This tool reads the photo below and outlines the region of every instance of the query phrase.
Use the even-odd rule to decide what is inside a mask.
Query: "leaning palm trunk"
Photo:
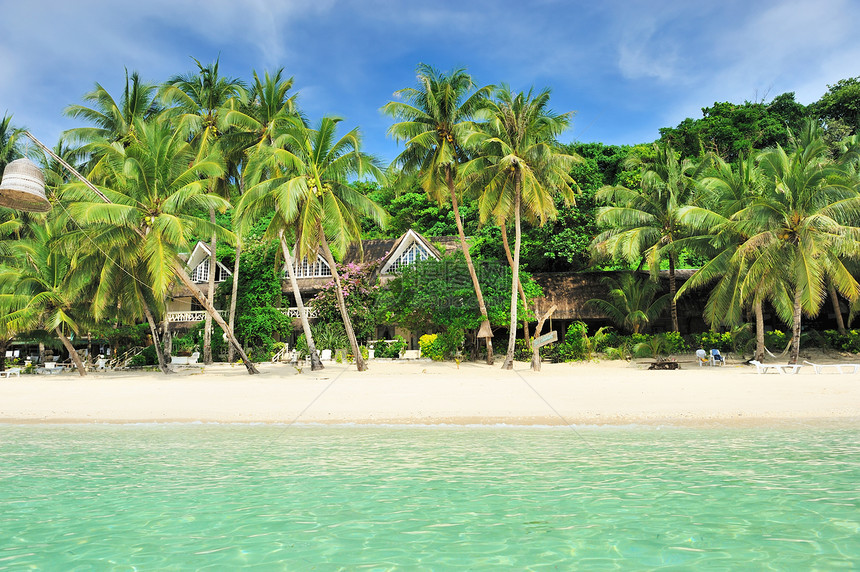
[[[511,305],[511,314],[508,345],[506,357],[502,367],[504,369],[513,369],[517,322],[517,300],[519,276],[519,265],[521,241],[521,199],[520,176],[519,171],[515,175],[515,201],[514,205],[515,227],[515,240],[513,257]]]
[[[158,365],[163,374],[169,374],[170,372],[167,366],[164,354],[158,334],[157,327],[154,317],[146,301],[142,300],[145,314],[149,326],[153,344],[157,355]]]
[[[306,338],[311,364],[312,371],[320,370],[324,368],[317,351],[308,319],[308,317],[297,281],[293,264],[293,259],[288,249],[283,230],[279,231],[279,237],[286,265],[289,278],[295,299],[304,333]]]
[[[255,374],[259,373],[253,363],[251,362],[235,337],[233,331],[214,308],[186,273],[177,260],[172,261],[172,268],[175,273],[183,284],[190,290],[192,294],[211,316],[227,335],[229,343],[235,347],[249,374]]]
[[[209,270],[207,299],[210,305],[214,306],[215,273],[217,268],[216,263],[216,257],[215,253],[217,244],[217,240],[215,232],[213,232],[210,244]],[[209,365],[213,363],[212,348],[212,319],[211,315],[207,314],[205,320],[204,329],[203,352],[203,363]],[[210,208],[210,222],[214,225],[216,224],[215,213],[214,209]]]
[[[828,284],[829,295],[836,319],[838,333],[842,335],[848,334],[846,328],[841,311],[837,292],[831,280]]]
[[[502,236],[502,241],[507,260],[512,270],[513,270],[513,259],[508,242],[506,229],[504,224],[500,225]],[[521,280],[517,280],[517,286],[520,294],[520,298],[524,304],[524,308],[528,308],[527,299],[522,285]],[[523,318],[524,338],[529,341],[530,338],[528,313]],[[535,334],[536,337],[539,333],[540,328],[539,327]]]
[[[77,352],[73,346],[70,340],[66,337],[61,328],[57,325],[55,332],[68,352],[76,367],[81,377],[82,376],[87,376],[84,365]]]
[[[452,175],[450,168],[446,172],[446,181],[450,193],[453,211],[463,254],[467,265],[476,295],[479,307],[483,320],[482,328],[492,334],[489,324],[487,308],[483,296],[482,291],[469,250],[461,218]],[[494,361],[492,339],[491,335],[485,338],[487,353],[487,365],[493,365]]]
[[[323,255],[331,269],[335,284],[336,294],[338,305],[355,360],[358,371],[367,371],[367,365],[362,356],[351,322],[345,303],[340,279],[333,256],[330,249],[321,227],[320,226],[321,242]]]
[[[763,311],[763,304],[761,300],[756,300],[754,304],[756,325],[756,344],[755,357],[754,359],[760,362],[764,360],[765,350],[765,337]]]
[[[801,323],[801,301],[802,291],[800,287],[796,287],[794,302],[794,307],[792,328],[791,351],[789,358],[789,364],[796,364],[799,358]]]
[[[232,285],[228,324],[231,330],[234,329],[238,290],[239,266],[242,247],[241,246],[241,238],[237,237],[237,242],[235,250],[235,254],[234,269],[232,277]],[[228,351],[228,362],[232,363],[234,359],[234,347],[229,344]]]

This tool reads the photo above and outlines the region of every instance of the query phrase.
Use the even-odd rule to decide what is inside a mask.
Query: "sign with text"
[[[536,349],[553,342],[557,341],[558,336],[556,331],[552,331],[548,333],[543,335],[536,338],[532,341],[532,348]]]

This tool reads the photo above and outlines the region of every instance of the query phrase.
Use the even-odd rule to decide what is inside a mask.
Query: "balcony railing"
[[[291,307],[287,308],[280,308],[281,312],[288,317],[295,318],[299,318],[300,316],[298,307]],[[316,311],[312,306],[306,306],[304,307],[307,317],[310,319],[319,317]]]
[[[198,322],[204,320],[207,313],[206,311],[186,311],[182,312],[167,312],[167,320],[170,322]]]
[[[207,311],[186,311],[182,312],[167,312],[167,320],[172,323],[187,322],[198,322],[205,319]],[[278,308],[282,313],[288,317],[295,318],[300,318],[298,307],[290,307],[288,308]],[[308,318],[312,319],[318,317],[317,313],[313,307],[309,306],[305,306],[305,311]]]

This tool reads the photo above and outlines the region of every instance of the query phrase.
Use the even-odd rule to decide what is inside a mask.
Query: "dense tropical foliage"
[[[492,364],[492,341],[479,351],[477,335],[495,331],[508,337],[505,367],[532,350],[516,345],[517,332],[537,319],[532,302],[542,294],[531,275],[592,270],[641,271],[618,274],[606,284],[606,295],[589,303],[629,336],[601,330],[589,339],[586,324],[570,324],[571,340],[539,351],[552,359],[589,356],[602,347],[630,356],[635,346],[686,348],[685,343],[709,343],[762,357],[783,342],[793,363],[811,334],[803,329],[810,320],[830,331],[817,338],[835,348],[854,348],[850,319],[860,311],[860,78],[847,78],[830,85],[820,100],[803,106],[791,92],[753,102],[716,102],[676,126],[661,129],[658,141],[626,146],[561,141],[573,115],[551,111],[549,89],[520,92],[477,83],[463,68],[445,72],[420,64],[415,87],[402,88],[381,110],[393,120],[388,134],[404,147],[388,170],[362,150],[360,130],[335,117],[307,119],[283,70],[253,74],[249,82],[221,75],[218,61],[196,68],[157,84],[126,71],[124,90],[115,96],[99,84],[65,112],[83,124],[67,131],[54,151],[88,177],[108,199],[106,203],[52,159],[27,151],[44,168],[54,211],[43,216],[0,209],[0,370],[10,343],[29,341],[61,345],[83,375],[86,367],[75,346],[98,339],[116,349],[118,343],[150,347],[136,359],[167,371],[172,351],[200,344],[206,356],[237,352],[249,369],[299,334],[315,369],[321,367],[314,337],[323,335],[327,344],[347,345],[358,369],[366,369],[363,357],[379,326],[397,324],[417,333],[433,333],[434,355],[484,354]],[[430,238],[456,235],[460,253],[406,267],[392,280],[380,283],[372,265],[357,267],[341,263],[361,250],[362,239],[395,239],[410,229]],[[167,315],[172,297],[182,288],[213,321],[177,337],[170,333]],[[313,300],[301,300],[294,269],[321,256],[332,270],[332,279]],[[702,290],[701,316],[713,331],[683,342],[678,303]],[[23,154],[22,130],[9,114],[0,119],[0,169]],[[199,241],[212,250],[205,295],[188,277],[187,257]],[[280,307],[312,305],[326,327],[314,325],[304,309],[296,321],[285,316]],[[233,276],[216,289],[216,260],[233,269]],[[642,332],[673,331],[654,340]],[[231,308],[226,320],[214,307]]]

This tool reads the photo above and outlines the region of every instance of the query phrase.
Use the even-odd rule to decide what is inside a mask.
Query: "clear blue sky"
[[[421,61],[443,70],[465,66],[479,84],[507,83],[515,89],[551,87],[554,111],[576,111],[574,125],[561,139],[631,145],[655,140],[660,127],[676,125],[686,117],[701,117],[701,108],[718,101],[766,100],[791,90],[804,105],[816,100],[837,80],[860,75],[860,3],[855,0],[727,1],[518,1],[514,0],[406,2],[376,0],[348,1],[218,0],[78,1],[0,0],[0,115],[10,112],[16,125],[25,126],[48,145],[55,144],[62,130],[81,124],[65,118],[62,111],[99,82],[118,98],[124,82],[124,67],[155,83],[196,69],[192,57],[208,63],[220,56],[222,73],[249,80],[251,73],[282,68],[294,78],[301,106],[313,121],[326,114],[344,116],[346,127],[361,126],[366,149],[387,162],[397,154],[398,146],[385,135],[391,121],[378,112],[395,90],[414,84],[416,65]]]

